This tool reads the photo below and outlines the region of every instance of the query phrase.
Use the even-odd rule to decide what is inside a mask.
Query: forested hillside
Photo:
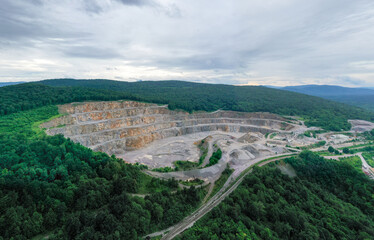
[[[373,239],[374,233],[374,182],[348,164],[331,160],[326,160],[311,152],[303,152],[297,157],[286,160],[296,171],[297,177],[291,178],[283,174],[273,166],[255,168],[252,174],[248,175],[239,187],[221,204],[177,239],[250,239],[254,240],[261,239],[345,239]]]
[[[217,84],[205,84],[177,81],[170,81],[126,82],[103,80],[83,80],[62,79],[58,80],[48,80],[30,84],[24,84],[0,88],[0,114],[5,114],[48,104],[64,103],[73,101],[96,100],[107,100],[126,99],[144,101],[163,104],[169,104],[170,109],[182,109],[190,112],[199,110],[210,111],[221,109],[228,110],[254,112],[270,112],[285,115],[296,115],[304,118],[307,125],[320,126],[329,130],[348,130],[350,126],[346,119],[357,119],[374,120],[374,113],[358,108],[326,100],[316,97],[285,91],[263,87],[247,86],[236,86]]]
[[[126,98],[127,94],[112,91],[96,89],[92,89],[81,87],[52,87],[36,83],[28,83],[26,84],[22,84],[4,87],[0,88],[0,116],[31,109],[52,104],[57,104],[68,103],[76,101],[95,100],[114,100]]]
[[[367,109],[374,112],[374,95],[364,95],[360,96],[354,95],[350,95],[352,96],[332,96],[327,98],[334,101],[340,102],[351,105],[356,106]]]
[[[290,86],[281,88],[281,89],[320,97],[331,100],[335,101],[340,102],[374,111],[374,90],[367,88],[351,88],[338,86],[328,85],[304,85],[300,86]]]
[[[24,82],[0,82],[0,87],[8,86],[11,85],[15,85],[23,83],[26,83]]]
[[[38,127],[38,123],[58,114],[56,106],[48,106],[32,110],[0,116],[0,239],[30,239],[35,236],[49,236],[49,239],[137,239],[146,234],[169,226],[179,221],[198,206],[204,194],[202,189],[177,190],[179,185],[175,180],[165,181],[149,177],[140,171],[141,166],[125,164],[122,160],[99,152],[95,152],[79,144],[74,143],[60,135],[51,137],[44,134]],[[130,193],[150,193],[143,198],[132,197]]]
[[[365,88],[354,88],[346,87],[331,85],[301,85],[299,86],[290,86],[280,88],[282,89],[297,92],[314,96],[318,96],[322,97],[327,96],[359,96],[374,95],[374,91],[373,89]]]

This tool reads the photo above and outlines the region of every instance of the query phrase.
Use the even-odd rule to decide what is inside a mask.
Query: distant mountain
[[[10,85],[14,85],[24,83],[26,82],[0,82],[0,87],[2,87]]]
[[[303,85],[299,86],[289,86],[281,88],[280,89],[296,92],[310,95],[322,97],[327,96],[351,96],[374,95],[374,89],[364,88],[351,88],[332,85]]]
[[[351,88],[332,85],[303,85],[299,86],[275,87],[274,88],[305,94],[320,97],[327,99],[365,108],[374,111],[374,89],[366,88]]]

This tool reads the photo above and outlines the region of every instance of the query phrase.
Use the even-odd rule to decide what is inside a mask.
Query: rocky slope
[[[166,105],[162,106],[145,103],[129,101],[114,101],[110,102],[97,102],[73,103],[59,106],[59,110],[64,116],[52,120],[43,124],[42,127],[46,129],[47,134],[53,135],[60,134],[95,150],[105,152],[109,154],[122,154],[125,152],[142,148],[155,140],[201,132],[215,131],[248,133],[246,132],[256,132],[264,134],[276,131],[288,131],[294,128],[294,126],[278,115],[267,113],[250,113],[227,111],[218,111],[210,113],[205,112],[189,114],[185,112],[169,110]]]

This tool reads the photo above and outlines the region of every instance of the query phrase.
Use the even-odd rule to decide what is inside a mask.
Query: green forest
[[[47,136],[35,125],[58,114],[56,105],[33,109],[0,117],[0,239],[29,239],[36,236],[49,236],[49,239],[138,239],[148,233],[165,228],[179,221],[198,206],[205,193],[202,189],[191,188],[182,190],[178,189],[178,182],[174,180],[165,181],[148,177],[140,171],[142,166],[126,164],[121,160],[103,153],[93,151],[79,144],[74,143],[61,135]],[[130,195],[134,193],[147,193],[144,198]]]
[[[373,111],[374,111],[374,95],[354,95],[352,96],[338,96],[330,97],[331,100],[341,102],[352,105],[357,106],[361,106],[359,107],[367,109]]]
[[[198,111],[214,111],[220,109],[247,112],[269,112],[289,116],[299,116],[303,118],[308,126],[320,126],[327,130],[339,131],[349,129],[350,125],[346,120],[351,119],[361,119],[374,121],[374,113],[363,109],[307,95],[259,86],[237,86],[218,84],[207,84],[178,81],[157,81],[127,82],[104,80],[89,80],[57,79],[4,87],[0,88],[0,115],[4,115],[50,104],[58,104],[76,101],[99,100],[113,100],[124,99],[142,101],[163,104],[168,104],[170,109],[181,109],[189,112]]]
[[[261,168],[255,167],[253,173],[248,175],[239,187],[217,207],[199,221],[194,226],[175,239],[249,239],[253,240],[262,239],[374,239],[374,182],[370,180],[361,172],[355,169],[351,163],[326,160],[315,153],[304,151],[299,156],[287,159],[282,163],[292,166],[298,175],[293,178],[281,173],[274,163]]]

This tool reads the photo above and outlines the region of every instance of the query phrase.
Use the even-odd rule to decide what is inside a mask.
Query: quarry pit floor
[[[305,131],[320,130],[314,127],[310,128],[306,127],[303,122],[291,117],[284,117],[269,113],[249,113],[218,110],[214,112],[205,112],[191,113],[169,110],[166,105],[160,105],[130,101],[112,101],[110,102],[89,102],[60,105],[59,110],[62,116],[45,123],[42,126],[49,135],[61,134],[94,150],[104,152],[110,155],[114,154],[128,163],[146,165],[148,169],[146,173],[155,177],[167,179],[173,178],[186,181],[197,178],[203,180],[207,183],[213,183],[220,177],[222,172],[228,167],[234,170],[234,174],[266,158],[285,155],[299,151],[298,147],[310,146],[325,140],[329,145],[349,141],[351,137],[338,133],[325,133],[314,136],[308,136]],[[162,172],[153,170],[167,167],[174,169],[176,161],[198,163],[203,153],[200,144],[203,139],[206,143],[204,147],[207,152],[202,164],[195,164],[195,168],[191,170]],[[374,124],[359,120],[351,120],[353,127],[351,133],[374,128]],[[208,167],[209,159],[218,148],[222,151],[222,156],[218,163]]]
[[[207,141],[208,149],[207,160],[213,154],[213,147],[222,149],[222,156],[218,163],[209,167],[204,167],[204,163],[200,168],[184,171],[174,171],[165,173],[153,171],[145,171],[150,175],[156,177],[166,179],[173,178],[180,180],[187,181],[196,178],[209,182],[213,182],[218,179],[227,166],[234,170],[243,166],[256,163],[258,160],[279,154],[290,152],[282,146],[266,146],[266,141],[264,137],[253,143],[244,143],[237,140],[247,134],[239,133],[232,133],[215,131],[213,132],[202,132],[164,139],[155,141],[148,146],[144,148],[126,153],[117,157],[119,157],[130,163],[138,163],[147,165],[150,169],[168,167],[174,168],[174,161],[188,161],[198,163],[201,154],[197,143],[204,139]]]

